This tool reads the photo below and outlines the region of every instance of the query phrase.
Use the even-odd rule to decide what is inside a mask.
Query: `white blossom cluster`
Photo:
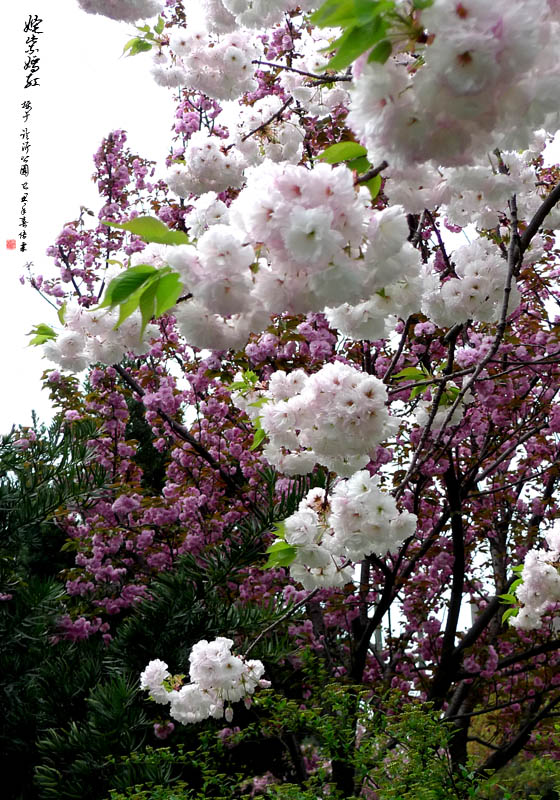
[[[358,471],[347,480],[341,480],[336,484],[330,497],[325,500],[325,491],[319,488],[311,490],[299,505],[298,510],[284,521],[285,541],[297,548],[296,560],[290,565],[290,574],[293,579],[302,583],[305,589],[341,586],[352,580],[353,571],[348,565],[348,561],[357,562],[374,553],[381,556],[389,552],[395,552],[405,539],[413,535],[416,528],[416,516],[405,511],[399,513],[393,497],[380,490],[378,476],[370,476],[367,471]]]
[[[111,364],[121,361],[124,355],[130,352],[140,356],[149,350],[149,341],[159,336],[159,327],[149,323],[141,337],[141,315],[137,310],[115,330],[119,314],[119,309],[112,310],[88,311],[81,307],[66,309],[64,331],[54,339],[44,344],[43,352],[46,357],[64,369],[78,373],[91,364],[100,363]]]
[[[523,582],[516,590],[517,599],[522,605],[517,616],[510,617],[510,623],[521,630],[531,630],[539,628],[542,624],[542,618],[551,608],[556,603],[560,603],[560,532],[551,532],[545,535],[549,550],[535,549],[529,551],[526,556],[521,577]]]
[[[181,197],[188,197],[192,194],[201,195],[210,192],[221,192],[231,187],[236,188],[241,186],[243,181],[244,169],[246,165],[242,156],[234,149],[225,154],[220,147],[220,140],[210,135],[203,129],[192,134],[184,153],[184,163],[180,162],[172,164],[167,173],[165,179],[171,191]]]
[[[317,0],[276,0],[203,0],[202,4],[205,15],[205,22],[209,29],[218,32],[230,31],[240,26],[259,29],[272,26],[282,21],[285,13],[295,9],[308,10],[317,6]]]
[[[271,375],[268,390],[264,396],[267,400],[259,410],[261,427],[270,439],[263,451],[265,458],[284,474],[307,474],[318,463],[340,475],[347,476],[367,465],[376,446],[395,430],[395,425],[386,408],[387,392],[381,381],[344,363],[336,362],[327,364],[314,374],[308,375],[301,369],[287,374],[280,370]],[[247,404],[234,395],[234,401],[242,407]]]
[[[399,318],[405,318],[420,310],[420,300],[423,289],[420,254],[407,240],[408,225],[403,206],[396,205],[372,214],[367,225],[363,262],[368,272],[367,288],[372,297],[353,306],[347,303],[326,309],[327,320],[343,335],[358,340],[364,339],[375,340],[387,336]]]
[[[194,24],[169,31],[169,43],[174,59],[168,64],[156,56],[152,70],[153,78],[160,84],[166,86],[183,86],[200,91],[212,98],[224,101],[236,100],[245,93],[256,89],[257,83],[254,77],[254,67],[252,62],[262,56],[262,48],[253,34],[243,29],[233,31],[218,38],[207,31],[203,26]]]
[[[454,269],[457,277],[451,277],[441,284],[437,273],[430,271],[426,274],[424,295],[422,301],[422,311],[439,326],[446,327],[472,319],[484,322],[493,322],[498,321],[503,301],[504,289],[507,273],[507,262],[488,239],[478,238],[471,243],[458,248],[453,254]],[[513,280],[508,306],[509,314],[519,305],[520,295]]]
[[[283,118],[290,111],[284,111],[281,119],[273,119],[283,107],[282,101],[276,94],[262,98],[249,106],[241,106],[235,121],[236,130],[232,138],[236,151],[241,153],[249,166],[256,166],[266,159],[278,163],[283,162],[298,164],[302,158],[304,132],[294,117],[288,120]],[[262,134],[249,135],[261,128]]]
[[[216,192],[207,192],[200,195],[199,197],[189,201],[192,207],[188,214],[185,215],[184,222],[189,234],[190,238],[197,239],[212,225],[219,224],[227,224],[229,220],[229,212],[227,207],[224,202],[218,199]]]
[[[265,162],[249,171],[246,185],[230,207],[230,220],[243,234],[246,241],[262,243],[261,255],[266,256],[255,277],[254,297],[271,313],[303,313],[320,310],[337,299],[349,302],[363,299],[369,274],[364,264],[349,255],[349,250],[362,244],[366,224],[367,190],[355,191],[351,172],[345,167],[332,168],[326,164],[317,164],[313,170],[298,166]]]
[[[324,310],[333,299],[348,301],[327,313],[343,334],[357,338],[378,338],[386,329],[385,319],[392,314],[392,319],[418,311],[422,287],[419,254],[406,240],[408,229],[404,210],[400,207],[368,212],[366,193],[355,191],[350,170],[319,163],[312,171],[285,163],[278,165],[268,160],[249,171],[249,181],[228,209],[216,196],[216,186],[196,201],[185,221],[198,241],[194,244],[161,249],[158,263],[168,263],[179,272],[186,292],[195,298],[175,309],[178,325],[190,344],[203,348],[222,349],[243,347],[250,333],[265,329],[273,313],[305,313]],[[212,138],[201,132],[193,136],[186,154],[187,165],[174,165],[167,179],[172,189],[182,195],[207,187],[213,181],[214,167],[205,172],[205,164],[218,165],[220,159],[230,158],[219,151]],[[142,263],[151,263],[149,254],[142,252]],[[196,185],[199,175],[205,186]]]
[[[431,6],[421,11],[420,20],[428,33],[428,42],[422,51],[422,64],[401,53],[384,64],[368,63],[365,56],[355,64],[349,124],[366,146],[373,164],[387,158],[393,167],[402,168],[431,161],[434,165],[452,166],[471,162],[474,154],[482,154],[497,147],[505,149],[526,149],[536,128],[557,129],[560,104],[560,65],[555,53],[559,30],[559,11],[557,3],[540,0],[465,0],[460,3],[449,0],[436,0]]]
[[[249,705],[251,696],[258,687],[267,687],[271,684],[262,678],[264,671],[264,666],[260,660],[248,660],[230,653],[233,641],[224,637],[219,637],[213,641],[202,640],[194,645],[189,656],[190,666],[189,674],[191,682],[178,688],[166,688],[175,680],[170,674],[166,663],[158,659],[152,660],[140,676],[140,685],[142,689],[147,689],[155,702],[162,704],[170,703],[170,715],[176,720],[185,724],[199,722],[209,717],[220,718],[224,717],[230,722],[234,714],[230,705],[243,699]]]
[[[161,13],[165,5],[164,0],[78,0],[79,6],[87,13],[103,15],[114,20],[128,22],[135,22],[138,20],[149,18]]]

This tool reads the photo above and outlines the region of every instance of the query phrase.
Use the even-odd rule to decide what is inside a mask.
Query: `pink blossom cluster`
[[[344,477],[367,465],[375,448],[394,431],[395,426],[385,406],[387,396],[385,388],[380,380],[340,361],[324,365],[317,373],[307,376],[303,370],[295,370],[287,374],[280,370],[271,375],[268,390],[264,396],[267,401],[258,411],[261,426],[270,439],[263,452],[267,460],[285,474],[306,474],[318,463]],[[241,399],[235,399],[242,407],[249,408],[248,404]]]
[[[262,56],[259,40],[245,29],[234,30],[219,37],[215,37],[203,28],[189,24],[185,27],[167,30],[172,57],[172,61],[169,65],[163,64],[160,56],[156,55],[152,73],[157,82],[169,86],[182,86],[199,91],[211,98],[226,101],[235,100],[245,93],[252,91],[257,87],[252,62]]]
[[[559,22],[556,6],[536,0],[501,0],[488,5],[479,0],[466,0],[460,3],[448,0],[437,0],[419,14],[420,25],[428,31],[427,44],[421,48],[422,65],[403,52],[384,64],[368,63],[365,56],[356,65],[349,124],[366,146],[374,164],[386,159],[399,169],[431,161],[435,166],[465,164],[497,147],[508,149],[527,149],[533,130],[543,127],[555,131],[558,120],[558,65],[553,51]]]
[[[296,560],[290,565],[290,576],[308,589],[341,586],[352,581],[354,572],[348,566],[348,561],[359,562],[373,553],[383,556],[388,552],[396,552],[404,540],[414,535],[417,517],[407,511],[399,512],[391,495],[381,490],[377,476],[372,476],[366,471],[355,472],[348,480],[339,480],[328,497],[323,489],[312,489],[300,503],[297,511],[284,521],[285,541],[297,548]]]

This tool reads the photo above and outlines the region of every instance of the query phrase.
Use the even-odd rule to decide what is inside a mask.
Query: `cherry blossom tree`
[[[190,683],[156,651],[140,682],[180,723],[197,723],[209,716],[236,719],[239,700],[258,701],[259,684],[269,680],[265,643],[281,629],[290,632],[292,666],[307,646],[341,684],[399,691],[403,707],[411,696],[426,701],[454,728],[449,747],[453,764],[464,765],[470,753],[480,776],[537,746],[559,749],[548,736],[560,702],[556,613],[560,597],[557,483],[560,427],[557,228],[560,167],[547,166],[545,148],[560,125],[560,66],[555,54],[560,8],[555,0],[349,2],[206,0],[199,4],[150,0],[77,0],[84,10],[133,23],[148,17],[124,51],[153,59],[153,80],[177,92],[172,151],[163,165],[129,153],[124,132],[111,132],[94,158],[102,203],[95,226],[86,213],[66,225],[49,252],[59,271],[54,277],[32,276],[31,283],[59,308],[59,326],[37,325],[34,341],[58,367],[48,372],[47,384],[69,420],[97,419],[100,434],[92,445],[113,486],[94,506],[69,508],[61,522],[76,549],[76,565],[67,575],[67,593],[80,599],[81,611],[62,618],[59,635],[78,639],[101,633],[110,642],[115,619],[143,602],[151,580],[186,555],[203,561],[209,552],[238,545],[252,525],[251,554],[226,580],[222,597],[233,606],[274,603],[279,613],[262,631],[219,630],[192,645]],[[332,783],[345,796],[360,792],[351,764],[332,758]],[[71,374],[86,371],[89,393],[84,397]],[[142,450],[133,423],[149,434]]]

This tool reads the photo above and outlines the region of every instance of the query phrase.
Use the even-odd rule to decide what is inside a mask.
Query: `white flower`
[[[145,670],[141,673],[140,680],[140,687],[149,691],[151,696],[154,701],[160,704],[167,704],[170,700],[170,694],[162,685],[164,680],[170,677],[167,664],[159,659],[156,659],[149,662]]]

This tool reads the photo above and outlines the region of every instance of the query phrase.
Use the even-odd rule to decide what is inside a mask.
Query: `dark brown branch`
[[[546,217],[552,209],[560,200],[560,182],[549,194],[545,199],[529,223],[526,229],[521,235],[519,239],[519,246],[522,255],[526,251],[530,244],[532,239],[537,233],[539,229],[542,225]]]
[[[365,183],[369,180],[375,177],[382,171],[388,167],[388,162],[384,160],[377,166],[358,176],[355,181],[355,185]]]
[[[542,711],[538,712],[542,700],[542,696],[537,696],[531,708],[531,712],[532,716],[522,725],[517,734],[510,742],[491,755],[477,771],[477,774],[485,775],[490,771],[494,771],[504,766],[514,757],[520,752],[528,741],[532,732],[538,723],[549,716],[550,712],[560,703],[560,694],[545,706]]]
[[[177,436],[188,443],[198,455],[212,467],[219,474],[231,493],[235,494],[239,494],[242,484],[234,477],[230,476],[201,443],[195,439],[186,427],[180,423],[176,421],[160,408],[157,408],[157,413],[169,426]],[[114,368],[124,381],[141,397],[145,396],[145,391],[141,385],[124,369],[118,364],[113,364]]]
[[[406,321],[397,350],[391,361],[391,362],[383,377],[383,382],[387,382],[396,366],[397,363],[403,351],[411,324],[416,318],[411,314]]]
[[[451,594],[449,605],[446,625],[443,638],[440,661],[434,676],[428,699],[436,701],[436,707],[440,707],[449,688],[455,679],[459,663],[454,645],[463,596],[465,571],[464,532],[463,526],[460,487],[451,459],[450,465],[444,474],[444,479],[451,516],[451,524],[453,555],[453,560]]]
[[[292,67],[290,66],[278,64],[257,59],[252,61],[252,63],[261,66],[268,66],[272,68],[280,69],[299,74],[314,80],[318,83],[342,82],[349,82],[353,79],[351,75],[319,75]]]

